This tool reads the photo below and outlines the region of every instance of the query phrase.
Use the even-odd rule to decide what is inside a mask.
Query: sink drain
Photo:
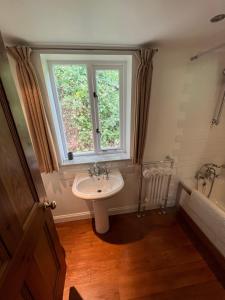
[[[100,189],[96,191],[99,193],[103,191]]]

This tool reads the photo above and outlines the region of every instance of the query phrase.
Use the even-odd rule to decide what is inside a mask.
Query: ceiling
[[[225,21],[213,24],[208,21],[212,16],[221,13],[225,13],[225,0],[0,0],[0,28],[6,41],[10,43],[21,41],[27,42],[33,44],[97,44],[136,45],[150,42],[156,45],[171,44],[180,44],[188,46],[213,46],[225,42]]]

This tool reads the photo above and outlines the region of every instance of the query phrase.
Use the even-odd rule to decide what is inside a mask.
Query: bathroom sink
[[[72,188],[73,194],[78,197],[87,201],[92,201],[93,209],[95,220],[95,228],[97,233],[102,234],[106,233],[109,229],[109,220],[107,206],[107,198],[111,197],[120,191],[124,186],[124,181],[122,176],[118,170],[114,170],[108,174],[102,174],[98,176],[91,174],[92,176],[86,173],[81,173],[76,175]],[[102,169],[95,164],[95,168],[98,170],[105,170],[104,168]]]
[[[116,171],[112,171],[108,176],[108,180],[105,175],[95,176],[90,177],[89,175],[84,173],[82,174],[77,174],[77,176],[76,176],[72,187],[72,191],[74,195],[80,198],[88,200],[94,200],[106,198],[110,197],[114,195],[120,191],[123,187],[124,186],[124,182],[123,178],[118,170],[114,170]]]

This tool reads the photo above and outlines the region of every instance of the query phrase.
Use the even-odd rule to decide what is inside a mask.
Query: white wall
[[[214,162],[218,164],[224,163],[225,159],[225,107],[221,118],[221,122],[219,126],[214,128],[210,128],[210,124],[220,91],[225,80],[222,75],[222,71],[225,67],[225,61],[222,53],[211,54],[192,62],[188,59],[194,54],[196,50],[172,49],[165,49],[160,51],[159,55],[156,57],[155,62],[150,113],[150,121],[148,129],[148,136],[145,154],[145,160],[155,160],[162,159],[165,155],[170,154],[176,161],[177,178],[192,178],[197,170],[203,163],[210,162]],[[176,186],[176,182],[174,182],[174,190],[171,196],[173,199]]]
[[[195,50],[177,49],[160,49],[154,60],[154,70],[152,86],[152,95],[151,99],[149,123],[144,161],[161,160],[168,154],[175,158],[178,179],[181,176],[185,178],[193,177],[196,171],[202,163],[208,162],[223,163],[225,159],[225,112],[223,112],[220,125],[216,128],[210,128],[210,123],[222,83],[222,71],[225,65],[221,54],[209,55],[191,63],[189,57],[195,53]],[[85,168],[89,166],[64,168],[59,173],[47,175],[43,175],[43,180],[49,200],[57,200],[57,207],[54,213],[57,218],[62,218],[73,219],[75,216],[79,218],[88,216],[90,208],[86,202],[73,196],[71,189],[73,179],[78,169]],[[125,188],[117,195],[108,201],[109,208],[111,208],[111,213],[116,213],[122,211],[132,211],[137,207],[138,191],[138,173],[136,168],[132,166],[130,162],[113,163],[113,165],[120,168],[125,180]],[[170,195],[170,200],[173,201],[175,197],[176,185],[176,180],[174,180]]]

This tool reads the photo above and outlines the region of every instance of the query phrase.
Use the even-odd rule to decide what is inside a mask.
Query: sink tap
[[[110,170],[105,164],[102,169],[103,171],[102,175],[103,174],[105,176],[106,180],[109,180],[109,176]]]
[[[94,174],[92,169],[90,168],[89,167],[88,172],[90,177],[93,177]]]
[[[100,166],[96,163],[94,163],[94,165],[88,169],[89,176],[91,177],[95,176],[99,176],[100,174]]]
[[[94,165],[88,169],[88,172],[90,177],[97,176],[97,177],[101,175],[105,175],[107,180],[109,179],[109,175],[110,171],[107,167],[106,165],[101,166],[97,163],[94,163]]]
[[[102,169],[98,163],[94,163],[94,166],[93,167],[95,176],[100,176],[102,172]]]

